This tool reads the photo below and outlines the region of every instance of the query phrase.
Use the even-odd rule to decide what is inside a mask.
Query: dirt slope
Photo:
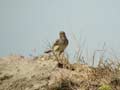
[[[107,70],[108,69],[102,71],[103,73],[99,72],[101,69],[98,71],[98,69],[92,68],[86,65],[78,64],[69,64],[69,67],[60,67],[58,61],[52,58],[49,58],[45,56],[43,56],[39,58],[37,57],[33,59],[14,55],[16,56],[11,56],[0,58],[0,90],[98,90],[99,87],[104,84],[110,85],[112,81],[113,74],[112,70],[111,72]],[[117,89],[112,88],[115,90],[120,90],[119,85],[117,87],[115,86]],[[65,65],[67,65],[66,63]]]

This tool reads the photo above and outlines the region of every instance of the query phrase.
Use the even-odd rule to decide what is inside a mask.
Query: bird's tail
[[[49,51],[45,51],[44,53],[49,53],[53,51],[51,50],[47,50]]]

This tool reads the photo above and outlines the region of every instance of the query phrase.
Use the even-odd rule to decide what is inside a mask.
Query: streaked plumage
[[[60,55],[63,51],[64,53],[64,51],[68,45],[68,40],[64,31],[61,31],[59,34],[59,39],[57,40],[56,41],[53,45],[51,50],[45,51],[45,53],[48,53],[53,52],[53,51],[58,53]]]

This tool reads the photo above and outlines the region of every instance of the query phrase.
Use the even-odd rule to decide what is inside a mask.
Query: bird
[[[57,39],[50,50],[44,52],[47,53],[51,53],[49,52],[58,53],[56,54],[61,55],[64,51],[68,45],[69,42],[64,31],[60,31],[59,34],[59,39]]]

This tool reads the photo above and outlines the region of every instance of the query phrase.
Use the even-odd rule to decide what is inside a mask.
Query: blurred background
[[[69,40],[69,45],[66,51],[71,59],[71,61],[76,54],[76,52],[78,52],[80,48],[84,56],[86,54],[90,61],[95,50],[99,49],[103,49],[103,47],[111,50],[115,53],[114,54],[119,56],[120,52],[120,19],[120,0],[0,0],[0,56],[6,56],[12,54],[18,54],[27,56],[34,55],[42,55],[45,50],[49,47],[49,43],[53,43],[58,37],[59,30],[60,31],[65,31]]]

